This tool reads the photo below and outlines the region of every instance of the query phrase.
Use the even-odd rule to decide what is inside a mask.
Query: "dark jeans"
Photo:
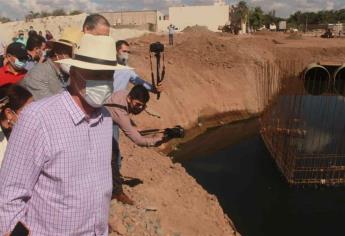
[[[173,45],[173,34],[169,34],[169,45]]]
[[[112,148],[112,159],[111,163],[112,169],[113,191],[113,194],[121,193],[123,190],[122,186],[122,182],[120,174],[121,160],[121,156],[119,146],[119,127],[115,124],[113,124],[113,129]]]

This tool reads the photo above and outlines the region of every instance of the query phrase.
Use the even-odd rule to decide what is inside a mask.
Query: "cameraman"
[[[114,81],[113,84],[113,88],[114,92],[127,89],[129,83],[132,83],[134,85],[141,85],[151,92],[156,94],[162,91],[162,85],[157,85],[156,87],[142,79],[131,69],[124,70],[115,70],[113,77]],[[128,42],[124,40],[120,40],[116,42],[117,62],[121,65],[127,66],[130,52],[130,46]],[[121,165],[121,155],[119,147],[117,145],[119,142],[119,130],[118,126],[114,123],[113,130],[113,137],[115,140],[115,144],[113,147],[113,152],[117,159],[116,164],[116,168],[120,169]],[[115,168],[115,166],[112,167]]]
[[[137,115],[141,113],[146,108],[146,104],[150,98],[149,93],[145,87],[141,85],[136,85],[131,89],[129,93],[125,90],[121,90],[113,93],[111,97],[107,102],[106,106],[112,117],[114,123],[136,144],[143,147],[148,147],[157,146],[169,140],[170,137],[166,137],[166,135],[160,133],[155,137],[148,137],[142,136],[132,124],[130,118],[130,114]],[[116,199],[121,202],[125,204],[133,205],[134,203],[128,196],[124,194],[121,184],[121,180],[119,170],[119,166],[112,163],[113,179],[113,190],[112,199]],[[118,140],[113,139],[113,146],[118,146]],[[114,162],[119,157],[115,157],[112,162]]]
[[[162,86],[161,84],[157,85],[157,89],[151,84],[139,77],[134,71],[134,70],[129,69],[127,70],[116,70],[113,77],[114,77],[114,81],[113,86],[115,92],[121,90],[127,89],[129,83],[132,83],[134,85],[142,85],[149,91],[155,94],[159,92],[162,92]],[[116,42],[117,62],[121,65],[128,66],[128,63],[130,51],[130,46],[128,42],[124,40],[120,40]]]

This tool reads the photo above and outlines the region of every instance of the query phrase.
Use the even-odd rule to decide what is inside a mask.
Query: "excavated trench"
[[[262,106],[263,112],[259,119],[251,119],[209,129],[203,134],[179,146],[178,150],[172,153],[176,161],[181,162],[186,169],[208,192],[217,196],[224,211],[233,221],[242,235],[264,236],[275,235],[345,235],[345,229],[342,225],[342,219],[345,215],[344,165],[345,161],[343,144],[345,127],[345,106],[344,93],[345,67],[341,65],[327,65],[311,64],[303,69],[303,63],[296,61],[286,63],[264,64],[259,68],[257,88],[258,104]],[[328,186],[338,186],[332,189]]]

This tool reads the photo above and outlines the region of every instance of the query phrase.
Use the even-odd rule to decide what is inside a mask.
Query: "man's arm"
[[[26,202],[31,198],[33,189],[37,181],[44,163],[48,155],[48,142],[47,135],[41,121],[38,118],[31,110],[24,110],[21,115],[11,134],[11,135],[2,166],[0,170],[0,236],[13,230],[18,221],[23,220],[24,214],[25,216]]]
[[[134,85],[143,85],[147,90],[151,92],[155,92],[152,84],[151,84],[139,77],[139,75],[138,75],[133,71],[135,70],[131,70],[130,73],[130,79],[129,81]]]
[[[154,146],[160,141],[164,138],[162,134],[160,134],[156,137],[145,137],[141,135],[138,131],[131,123],[129,116],[126,111],[116,107],[108,107],[108,109],[111,115],[113,120],[125,134],[127,136],[137,145],[139,146],[146,147]]]

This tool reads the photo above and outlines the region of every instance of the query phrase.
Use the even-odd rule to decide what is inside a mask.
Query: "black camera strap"
[[[115,107],[126,111],[127,113],[128,111],[127,107],[119,104],[113,103],[107,103],[105,104],[104,105],[104,106],[109,107]]]

